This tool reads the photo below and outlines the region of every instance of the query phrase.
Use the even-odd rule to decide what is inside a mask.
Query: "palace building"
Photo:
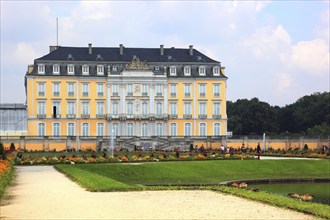
[[[117,47],[93,47],[91,43],[86,47],[72,47],[50,46],[50,52],[44,56],[34,60],[34,64],[29,66],[26,77],[28,135],[59,139],[71,139],[77,148],[81,148],[85,140],[94,138],[100,142],[115,137],[116,144],[122,146],[142,145],[157,146],[182,145],[193,143],[219,144],[227,134],[226,95],[226,82],[227,78],[224,74],[224,68],[220,62],[212,59],[190,46],[186,48],[166,48],[162,45],[158,48],[126,48],[121,44]]]

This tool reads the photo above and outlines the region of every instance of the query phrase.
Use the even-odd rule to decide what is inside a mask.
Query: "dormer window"
[[[113,66],[112,69],[112,71],[117,71],[118,70],[117,66]]]
[[[67,71],[68,75],[74,75],[74,65],[73,64],[69,64],[67,67]]]
[[[97,75],[104,75],[104,66],[102,65],[98,65],[97,68]]]
[[[82,74],[85,75],[89,75],[89,66],[87,65],[83,65],[82,68]]]
[[[53,74],[59,74],[60,72],[60,66],[58,64],[54,64],[53,67]]]
[[[199,75],[201,76],[205,76],[206,74],[206,70],[204,66],[200,66],[199,69]]]
[[[171,66],[170,69],[170,75],[175,76],[176,74],[176,67],[175,66]]]
[[[186,76],[190,76],[191,74],[191,70],[190,66],[185,66],[184,69],[184,75]]]
[[[38,64],[38,74],[45,74],[45,65],[43,64]]]
[[[155,71],[159,71],[160,69],[160,67],[158,66],[156,66],[154,67]]]
[[[216,66],[214,67],[213,68],[213,75],[219,76],[220,74],[220,67]]]

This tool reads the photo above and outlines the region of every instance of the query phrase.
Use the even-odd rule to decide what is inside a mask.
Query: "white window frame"
[[[104,102],[102,101],[97,101],[96,106],[96,114],[100,115],[104,115]]]
[[[52,85],[52,95],[55,96],[60,96],[60,82],[53,82]]]
[[[54,64],[53,67],[53,74],[56,75],[60,74],[60,65],[56,64]]]
[[[45,96],[46,95],[45,92],[46,91],[45,88],[45,82],[38,82],[38,96]]]
[[[170,85],[170,97],[176,97],[177,91],[177,84],[173,83],[171,84]]]
[[[131,123],[127,123],[127,136],[134,136],[134,124],[130,122]]]
[[[43,64],[38,64],[38,74],[45,74],[45,65]]]
[[[199,86],[199,97],[206,97],[206,90],[207,92],[206,86],[208,86],[204,83],[200,83]]]
[[[74,114],[75,114],[75,101],[68,101],[67,104],[67,114],[71,114],[69,115]]]
[[[156,96],[163,96],[163,85],[161,84],[156,84]]]
[[[73,82],[68,82],[67,85],[67,96],[74,96],[75,94],[75,83]]]
[[[89,96],[89,89],[90,91],[89,87],[89,83],[82,83],[82,96],[86,96],[84,97]]]
[[[67,67],[67,74],[70,75],[74,75],[75,71],[74,65],[73,64],[69,64]]]
[[[192,135],[192,126],[190,122],[185,122],[184,125],[184,136],[188,136],[188,137]]]
[[[142,96],[148,96],[148,84],[142,84]]]
[[[126,89],[127,89],[126,94],[128,96],[134,95],[133,94],[133,84],[129,83],[131,84],[127,84]]]
[[[157,123],[156,126],[156,136],[163,136],[163,123]]]
[[[206,74],[206,70],[205,66],[199,66],[199,75],[201,76],[205,76]]]
[[[113,123],[111,127],[111,128],[114,132],[114,134],[112,135],[117,136],[119,135],[119,124],[117,123]],[[112,131],[111,132],[112,134]]]
[[[170,123],[170,134],[173,138],[173,136],[177,136],[178,129],[177,128],[177,123],[172,123],[174,122]]]
[[[220,74],[220,67],[218,66],[214,66],[213,69],[213,75],[215,76],[219,76]]]
[[[67,136],[75,136],[75,123],[73,122],[68,122],[67,125]],[[72,128],[71,126],[72,124]]]
[[[176,76],[177,72],[176,74],[176,66],[170,66],[170,75],[172,76]]]
[[[163,103],[161,102],[157,102],[156,105],[156,115],[162,115],[163,113]]]
[[[97,65],[97,75],[104,75],[104,66],[102,65]]]
[[[184,102],[184,115],[191,115],[192,113],[192,107],[191,109],[192,106],[190,101],[188,102]]]
[[[44,101],[38,101],[38,114],[43,115],[47,114],[46,113],[46,102]]]
[[[141,132],[141,136],[146,137],[148,136],[149,124],[145,122],[143,124],[142,122],[141,130],[142,128]]]
[[[119,113],[119,105],[118,101],[113,101],[112,104],[112,114],[114,115],[118,115]]]
[[[184,96],[187,97],[191,97],[191,84],[187,83],[185,83],[184,86]]]
[[[81,132],[81,136],[83,137],[87,137],[90,136],[90,124],[87,122],[83,122],[81,125],[81,130],[82,128]],[[84,126],[87,125],[86,127]]]
[[[42,122],[39,122],[38,124],[38,128],[37,126],[38,131],[36,132],[38,132],[38,136],[42,137],[46,135],[46,124]]]
[[[221,103],[219,102],[213,102],[213,110],[212,108],[213,115],[221,115]],[[218,109],[217,107],[218,105]]]
[[[147,101],[143,101],[142,103],[141,112],[142,115],[145,115],[149,114],[149,103]]]
[[[59,122],[56,122],[52,123],[52,136],[55,137],[59,137],[61,133],[61,124]],[[58,125],[58,127],[55,127],[55,125]]]
[[[220,136],[221,134],[221,123],[217,122],[215,123],[213,123],[213,135],[216,136]],[[218,130],[219,128],[219,133],[216,132],[217,129],[216,128],[217,125],[219,125]]]
[[[199,136],[204,137],[208,136],[207,135],[207,124],[204,122],[200,123],[199,124]],[[204,127],[201,126],[204,125]]]
[[[102,122],[98,122],[96,125],[96,135],[99,136],[104,136],[104,123]]]
[[[206,102],[199,102],[199,114],[202,115],[206,115],[207,113],[207,106]]]
[[[104,96],[104,84],[102,83],[97,83],[97,96],[102,97]]]
[[[88,114],[90,114],[90,102],[88,101],[82,101],[81,106],[81,113],[85,115]]]
[[[85,64],[85,65],[82,66],[82,75],[89,75],[89,66]]]
[[[170,102],[170,116],[177,115],[177,102]]]
[[[127,102],[126,109],[126,114],[129,115],[133,115],[134,113],[134,105],[132,101],[128,101],[130,102]]]
[[[118,84],[112,84],[112,95],[114,96],[118,96],[119,94],[118,88]]]
[[[56,114],[61,114],[60,111],[61,113],[60,108],[61,104],[60,100],[54,100],[52,103],[52,113],[53,111],[54,105],[56,108]]]
[[[220,97],[220,92],[221,84],[219,83],[214,83],[213,86],[213,97]]]
[[[191,74],[191,67],[189,66],[184,66],[184,75],[186,76],[190,76]]]

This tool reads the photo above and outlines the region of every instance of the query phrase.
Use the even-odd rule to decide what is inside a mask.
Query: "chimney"
[[[119,45],[120,49],[119,47],[120,51],[120,55],[123,55],[123,48],[124,50],[123,44],[121,44]]]
[[[160,45],[160,55],[164,55],[164,45]]]
[[[59,46],[49,46],[50,50],[50,52],[52,52],[58,49]]]
[[[193,56],[193,45],[190,45],[189,48],[189,55],[192,56]]]
[[[88,45],[89,47],[89,49],[88,52],[90,56],[92,53],[92,44],[90,43]]]

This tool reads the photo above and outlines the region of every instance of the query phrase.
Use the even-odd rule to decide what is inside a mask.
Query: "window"
[[[127,96],[133,96],[133,84],[127,84]]]
[[[67,135],[70,136],[75,136],[75,124],[71,122],[67,124]]]
[[[53,115],[55,113],[56,115],[56,118],[59,118],[60,110],[60,101],[53,101],[52,105],[53,103],[53,108],[52,108],[53,110]],[[56,111],[54,112],[54,109]]]
[[[204,117],[202,118],[206,117],[207,112],[206,109],[206,103],[204,102],[200,102],[199,105],[199,114],[200,116],[198,117]]]
[[[206,123],[200,123],[199,126],[199,136],[205,137],[206,135]]]
[[[220,75],[220,67],[216,66],[217,67],[213,67],[213,75]]]
[[[148,136],[148,124],[146,123],[142,123],[142,136]]]
[[[191,123],[184,123],[184,136],[191,136]]]
[[[85,75],[89,75],[89,66],[87,65],[83,65],[82,68],[82,74]]]
[[[97,68],[97,75],[104,75],[104,66],[102,65],[98,65]]]
[[[102,83],[97,83],[97,96],[104,96],[104,84]]]
[[[86,137],[89,136],[89,123],[82,123],[82,137]]]
[[[53,74],[59,74],[60,72],[60,66],[58,64],[54,64],[53,67]]]
[[[38,74],[45,74],[45,65],[43,64],[39,64],[38,67]]]
[[[45,83],[43,82],[38,82],[38,96],[45,96]]]
[[[142,96],[148,96],[148,84],[142,84]]]
[[[82,83],[82,96],[89,96],[89,83]]]
[[[170,96],[172,97],[176,97],[177,89],[177,85],[175,84],[170,84]]]
[[[128,123],[127,126],[127,135],[129,136],[133,136],[134,134],[134,132],[133,123]]]
[[[82,101],[82,114],[84,115],[88,115],[89,113],[89,101]]]
[[[171,66],[170,69],[170,75],[175,76],[176,74],[176,67],[175,66]]]
[[[74,73],[74,65],[73,64],[69,64],[67,67],[67,71],[68,75],[73,75]]]
[[[128,102],[127,105],[127,115],[133,115],[133,103],[132,102]]]
[[[142,105],[142,115],[147,115],[148,113],[148,103],[147,102],[143,102]]]
[[[72,115],[75,114],[75,102],[73,101],[68,101],[67,106],[67,113],[68,115]]]
[[[205,97],[206,95],[206,84],[199,84],[199,96],[201,97]]]
[[[199,75],[204,76],[206,75],[206,70],[204,66],[200,66],[199,69]]]
[[[170,116],[172,117],[176,117],[177,115],[177,103],[175,102],[170,102]]]
[[[98,101],[96,107],[97,107],[96,112],[97,116],[95,117],[99,118],[103,118],[104,116],[104,102]]]
[[[170,126],[170,135],[173,136],[177,136],[177,124],[175,123],[171,123]]]
[[[45,111],[45,102],[43,101],[38,101],[38,115],[45,115],[46,114]]]
[[[184,69],[184,75],[187,76],[191,75],[191,68],[189,66],[185,66]]]
[[[184,115],[191,115],[191,102],[184,102]]]
[[[118,123],[113,123],[112,128],[112,132],[114,136],[118,136],[119,134],[119,127]]]
[[[118,96],[118,84],[113,84],[112,87],[112,95],[114,96]]]
[[[162,136],[163,134],[163,127],[162,123],[157,123],[156,126],[156,136]]]
[[[53,133],[51,134],[55,137],[59,137],[60,135],[60,123],[53,123],[53,129],[52,127]]]
[[[118,69],[118,67],[117,66],[113,66],[112,69],[112,71],[117,71]]]
[[[220,103],[218,102],[214,102],[213,105],[213,115],[216,116],[220,116]]]
[[[156,84],[156,96],[162,96],[163,91],[162,90],[162,85],[160,84]]]
[[[53,96],[60,96],[60,83],[58,82],[54,82],[53,85]]]
[[[71,82],[69,83],[67,83],[67,95],[70,96],[74,96],[75,84]]]
[[[161,102],[157,102],[159,103],[156,103],[156,115],[162,115],[163,104]]]
[[[45,123],[38,123],[38,136],[45,136]]]
[[[96,132],[97,136],[103,136],[104,134],[104,123],[97,123],[97,131]]]
[[[213,128],[214,132],[214,136],[220,136],[221,134],[220,129],[221,131],[220,127],[220,123],[214,123],[214,130]]]
[[[190,86],[190,84],[184,84],[184,96],[186,97],[190,97],[191,93]]]
[[[113,102],[112,105],[112,114],[114,115],[118,115],[119,111],[119,106],[118,102]]]
[[[220,84],[213,84],[213,96],[215,97],[219,97],[220,95]]]

